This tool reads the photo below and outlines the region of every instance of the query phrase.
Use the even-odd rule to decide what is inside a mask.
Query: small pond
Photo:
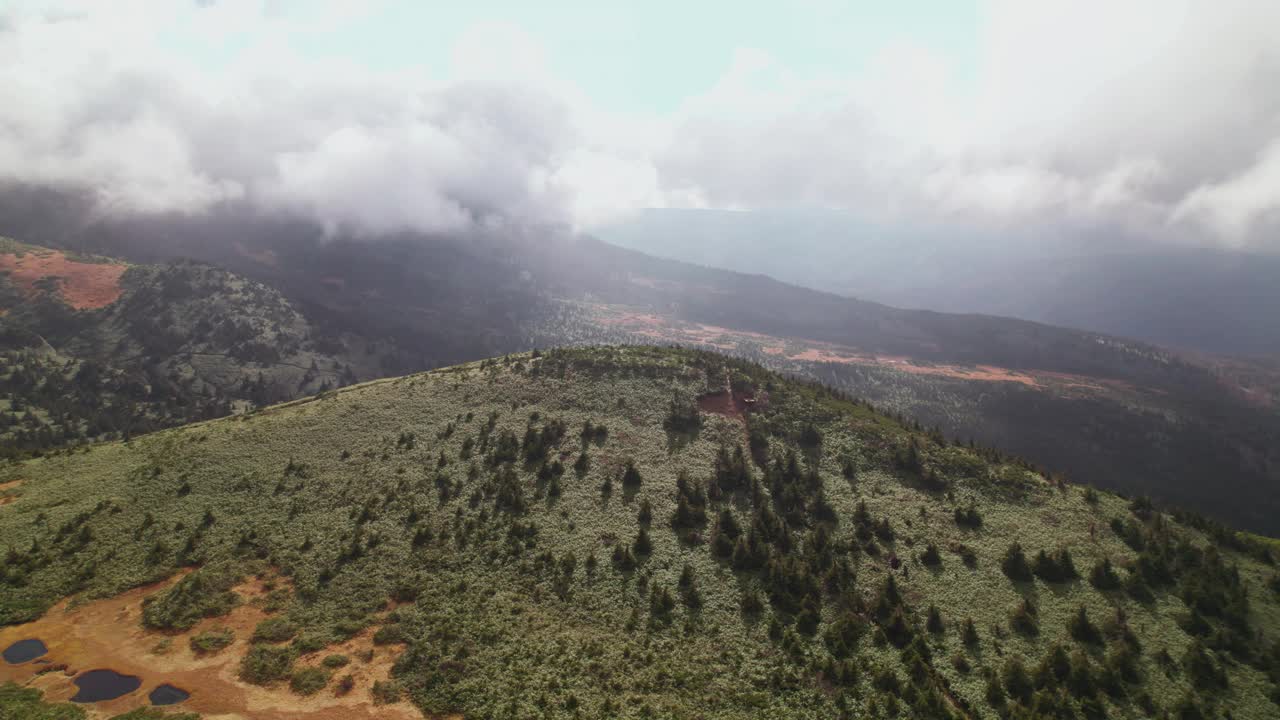
[[[2,654],[3,658],[7,663],[14,664],[24,663],[40,657],[47,653],[47,648],[39,639],[24,639],[14,643],[4,650]]]
[[[86,672],[75,678],[73,682],[80,690],[71,698],[72,702],[83,703],[104,701],[117,698],[137,690],[141,684],[141,679],[136,676],[126,675],[105,669],[97,669]]]
[[[149,701],[152,705],[159,706],[176,704],[185,700],[191,695],[187,692],[174,686],[167,684],[162,684],[154,689],[149,695]]]

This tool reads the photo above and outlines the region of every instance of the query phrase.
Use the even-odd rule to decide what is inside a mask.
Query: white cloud
[[[900,42],[886,47],[867,75],[839,82],[817,77],[788,78],[785,69],[763,61],[732,64],[721,84],[689,105],[671,145],[659,156],[660,177],[701,187],[714,204],[738,207],[821,205],[871,214],[942,215],[950,221],[1042,223],[1047,226],[1084,220],[1156,237],[1197,235],[1201,241],[1259,242],[1252,219],[1280,190],[1269,164],[1246,173],[1263,149],[1280,139],[1280,3],[1243,1],[1025,2],[1000,0],[987,4],[974,78],[958,78],[941,56]],[[1187,223],[1194,215],[1186,203],[1206,208],[1212,197],[1214,222]],[[1204,185],[1239,176],[1239,180],[1211,195]]]
[[[1266,227],[1280,215],[1280,138],[1261,153],[1256,163],[1229,178],[1197,187],[1178,204],[1171,218],[1176,222],[1189,221],[1201,225],[1232,244],[1245,244],[1255,229]]]
[[[1238,244],[1260,243],[1280,191],[1280,4],[1259,0],[1136,0],[1127,3],[993,0],[985,5],[975,68],[963,72],[946,53],[898,37],[861,70],[798,71],[765,50],[743,48],[727,59],[722,79],[668,115],[623,114],[601,107],[578,86],[551,71],[546,48],[522,28],[498,22],[477,26],[457,39],[446,68],[375,72],[347,60],[298,54],[292,41],[337,26],[362,10],[357,2],[297,6],[266,0],[220,0],[201,7],[158,0],[125,0],[119,3],[14,3],[0,10],[0,97],[20,100],[0,103],[0,179],[93,187],[109,206],[123,210],[201,210],[229,198],[379,232],[405,227],[447,232],[477,221],[593,226],[643,206],[781,207],[822,206],[878,215],[946,218],[950,222],[1058,225],[1083,221],[1155,237],[1177,236]],[[242,50],[229,60],[203,60],[227,42]]]
[[[319,63],[300,57],[289,45],[292,21],[275,17],[264,2],[220,2],[204,7],[137,2],[80,6],[73,12],[18,8],[0,12],[0,96],[22,101],[0,103],[0,180],[93,188],[106,207],[120,212],[203,211],[224,200],[244,198],[259,207],[303,213],[332,226],[347,225],[375,233],[408,228],[447,232],[475,223],[562,224],[572,222],[570,194],[558,175],[575,147],[576,132],[562,102],[539,88],[489,82],[498,72],[483,72],[466,80],[440,81],[413,70],[381,74],[339,62]],[[224,67],[201,67],[193,57],[160,46],[158,39],[244,42],[245,51]],[[516,53],[509,60],[528,66],[529,55]]]

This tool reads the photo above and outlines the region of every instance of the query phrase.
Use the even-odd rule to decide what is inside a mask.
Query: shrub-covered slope
[[[404,692],[428,713],[462,712],[468,717],[1201,717],[1268,718],[1280,713],[1280,580],[1269,545],[1200,520],[1080,487],[1051,485],[1016,461],[903,426],[865,406],[718,355],[683,350],[631,347],[574,349],[511,357],[357,386],[253,413],[26,462],[8,471],[18,498],[0,508],[0,623],[32,620],[65,595],[108,596],[193,566],[199,569],[146,604],[142,621],[155,628],[178,628],[234,608],[237,577],[271,567],[290,578],[292,590],[258,631],[240,669],[246,682],[287,683],[305,693],[328,681],[324,669],[292,673],[293,662],[378,622],[376,641],[405,644],[384,694]]]
[[[67,278],[51,274],[25,288],[22,277],[0,270],[0,456],[22,456],[89,440],[113,439],[274,403],[349,383],[383,371],[367,341],[320,330],[276,290],[212,266],[187,261],[128,266],[98,258],[80,267],[118,267],[111,288],[90,288],[108,296],[101,305],[78,307],[67,300]],[[52,251],[0,239],[0,259],[22,260],[56,255]]]

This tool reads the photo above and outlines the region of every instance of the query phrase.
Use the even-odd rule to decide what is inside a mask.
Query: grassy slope
[[[22,622],[67,594],[104,595],[172,574],[181,563],[248,568],[261,558],[292,575],[296,592],[287,614],[310,645],[335,641],[362,625],[393,596],[416,599],[391,613],[408,643],[397,676],[420,706],[430,712],[461,711],[472,717],[596,716],[805,717],[892,712],[886,677],[896,675],[922,718],[949,711],[994,718],[985,679],[1019,657],[1032,673],[1056,642],[1074,652],[1067,622],[1082,604],[1100,629],[1123,607],[1141,648],[1140,679],[1094,701],[1113,717],[1140,717],[1187,699],[1194,683],[1182,660],[1194,639],[1177,624],[1188,614],[1179,585],[1157,586],[1151,603],[1093,589],[1087,581],[1013,583],[1001,573],[1001,558],[1014,540],[1029,552],[1068,547],[1083,577],[1104,556],[1123,568],[1138,556],[1109,529],[1110,519],[1132,517],[1125,500],[1103,493],[1092,506],[1079,488],[1052,488],[1018,465],[914,434],[925,462],[947,489],[933,490],[895,461],[914,433],[863,407],[717,356],[670,349],[579,349],[466,366],[348,388],[316,399],[24,463],[0,481],[22,477],[19,500],[0,509],[0,539],[15,550],[4,560],[0,623]],[[698,436],[686,442],[663,431],[668,405],[723,387],[727,368],[772,391],[768,410],[751,420],[780,456],[811,421],[822,434],[821,451],[810,455],[835,516],[825,551],[819,552],[814,492],[786,534],[801,575],[819,580],[847,560],[857,579],[833,580],[835,592],[794,593],[775,573],[736,570],[708,550],[714,522],[700,529],[702,542],[690,545],[670,525],[680,470],[701,486],[712,475],[717,449],[746,441],[738,419],[706,415]],[[526,509],[512,513],[502,467],[487,460],[502,433],[540,429],[552,418],[566,423],[561,494],[555,498],[530,465],[512,464]],[[1230,680],[1226,691],[1196,690],[1196,703],[1243,719],[1275,716],[1265,659],[1246,664],[1224,649],[1209,654]],[[1237,567],[1248,596],[1249,647],[1261,658],[1280,634],[1274,567],[1224,547],[1225,562]],[[881,642],[874,617],[893,555],[905,562],[894,574],[913,643]],[[643,500],[652,504],[652,552],[631,572],[610,562],[614,541],[633,542]],[[822,638],[842,616],[862,628],[852,660],[842,664]],[[854,516],[859,501],[896,531],[895,540],[858,541]],[[724,496],[742,528],[752,525],[753,506],[778,507],[767,491]],[[1028,640],[1010,630],[1009,616],[1025,596],[1038,607],[1039,636]],[[609,427],[608,440],[587,446],[591,469],[575,474],[579,430],[587,421]],[[1156,515],[1148,535],[1213,545],[1204,533]],[[811,639],[784,609],[795,597],[820,607],[822,622]],[[1033,702],[1079,710],[1081,694],[1045,684]],[[687,563],[695,575],[703,606],[694,611],[682,604],[678,578]],[[973,503],[984,518],[981,530],[957,528],[952,512]],[[633,493],[619,482],[624,462],[633,459],[644,480]],[[958,632],[964,618],[974,619],[981,644],[966,650]],[[923,629],[929,605],[940,607],[946,628],[936,635]],[[1103,671],[1107,649],[1081,646],[1095,676]],[[669,622],[651,602],[655,588],[675,597]],[[929,569],[917,559],[929,542],[941,549],[942,566]],[[743,614],[743,598],[758,590],[765,599],[762,614]],[[977,553],[973,570],[952,550],[963,544]],[[1199,577],[1195,561],[1176,569],[1180,578]],[[482,429],[492,412],[497,416],[487,444]],[[952,664],[957,655],[968,660],[967,674]],[[466,440],[476,443],[470,460],[462,457]],[[846,462],[856,466],[856,479],[845,479]],[[515,536],[535,526],[532,542]]]

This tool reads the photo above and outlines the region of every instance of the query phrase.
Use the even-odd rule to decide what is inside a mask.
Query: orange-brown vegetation
[[[599,322],[624,332],[662,342],[699,345],[730,351],[753,347],[770,356],[801,362],[853,364],[882,367],[906,373],[952,378],[962,380],[992,382],[1011,382],[1031,387],[1042,388],[1051,385],[1057,388],[1096,391],[1111,389],[1132,389],[1120,383],[1062,373],[1033,370],[1015,370],[989,365],[971,366],[920,362],[908,357],[867,353],[851,347],[794,338],[780,338],[749,331],[741,331],[708,324],[682,321],[672,317],[615,306],[594,306]]]
[[[26,252],[22,254],[0,254],[0,272],[7,272],[10,282],[28,294],[35,294],[37,281],[47,278],[58,278],[58,294],[70,306],[78,310],[101,308],[116,301],[122,293],[119,281],[128,266],[118,263],[88,263],[68,259],[63,252],[44,250]]]
[[[18,494],[9,491],[16,490],[22,484],[22,480],[11,481],[0,483],[0,506],[16,501]]]
[[[147,630],[140,623],[143,599],[177,581],[181,575],[160,583],[127,591],[115,597],[81,603],[62,601],[35,622],[0,628],[0,648],[24,638],[39,638],[48,648],[47,663],[31,662],[20,665],[0,665],[0,682],[10,680],[42,689],[49,701],[67,701],[76,691],[72,678],[83,671],[104,668],[142,678],[139,690],[114,700],[84,706],[91,718],[106,718],[147,704],[147,693],[164,682],[191,693],[178,709],[230,720],[410,720],[424,717],[409,702],[375,706],[369,691],[374,681],[387,679],[401,647],[372,645],[372,627],[343,643],[300,657],[294,667],[317,666],[323,657],[335,653],[347,654],[352,662],[337,672],[327,688],[307,698],[291,692],[287,682],[266,688],[244,683],[236,674],[255,627],[267,616],[261,605],[267,594],[266,578],[250,579],[234,589],[245,601],[224,617],[206,619],[186,632],[170,633]],[[236,634],[233,644],[217,653],[197,656],[189,646],[190,637],[214,628],[229,628]],[[351,673],[355,682],[351,691],[338,697],[334,691],[338,677]],[[65,672],[39,672],[52,664],[67,664]],[[279,577],[268,579],[278,587],[287,584]]]

